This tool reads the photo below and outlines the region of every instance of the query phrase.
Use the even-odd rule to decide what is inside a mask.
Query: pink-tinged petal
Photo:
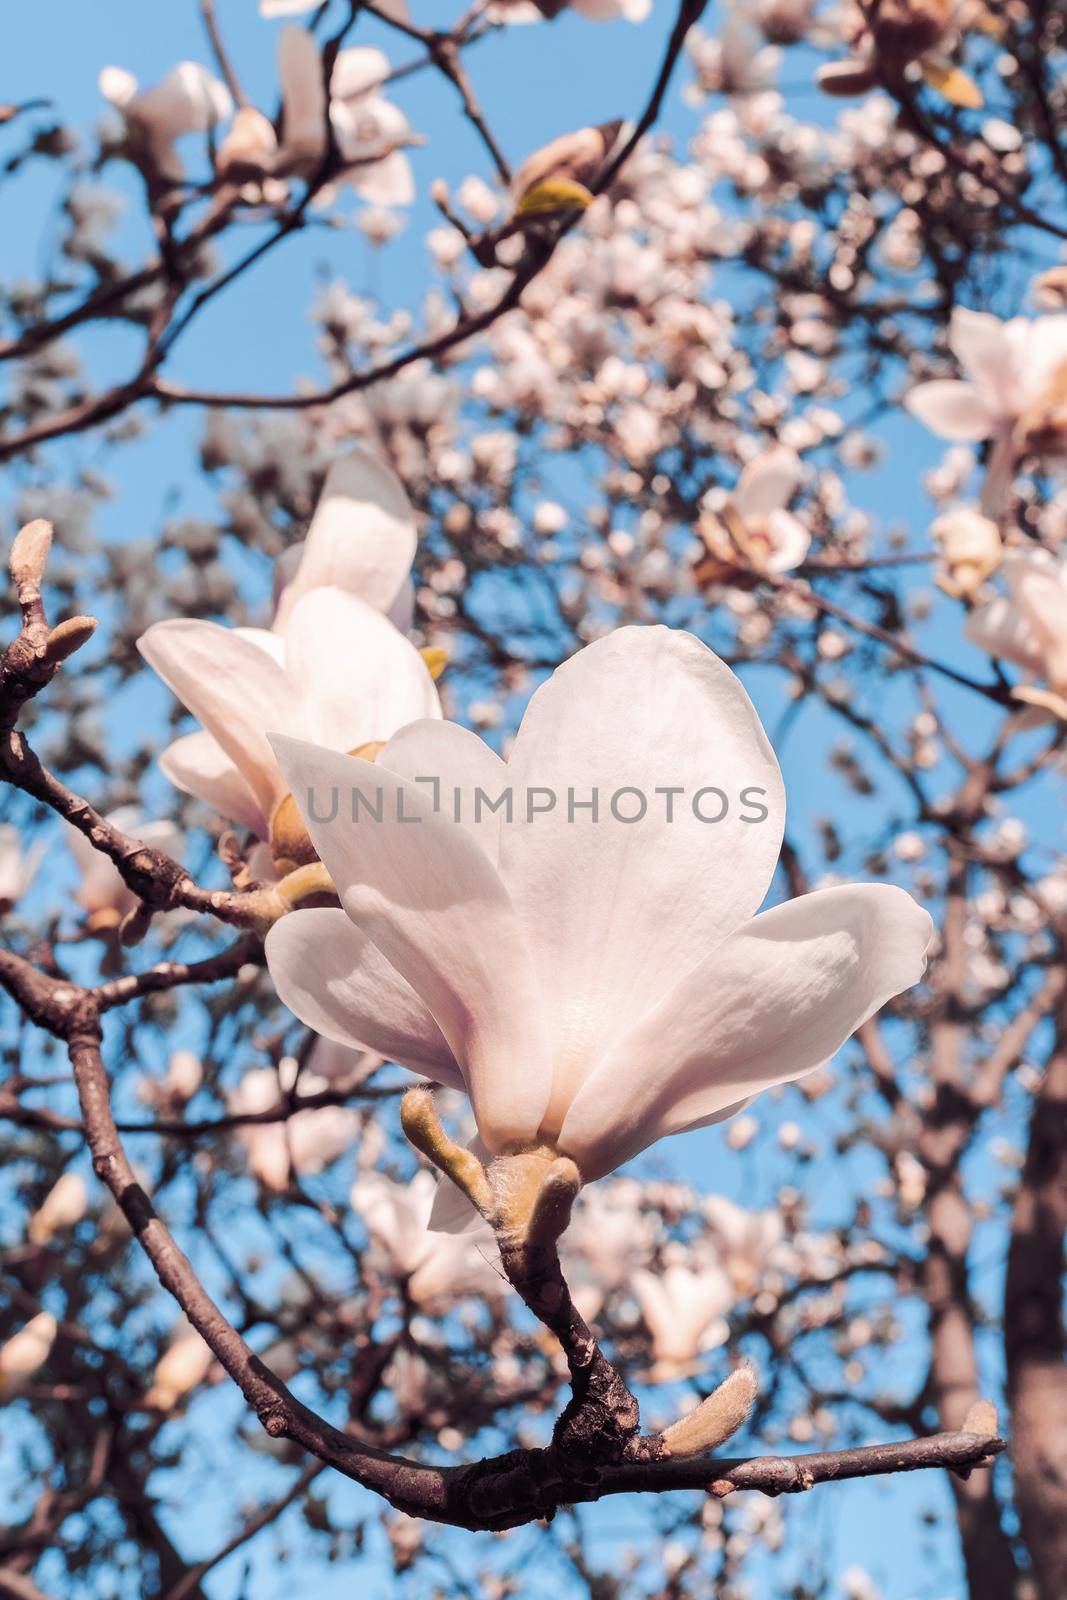
[[[550,1069],[540,990],[530,954],[505,887],[471,834],[432,810],[432,797],[383,767],[357,763],[320,747],[281,737],[274,746],[316,849],[331,874],[346,912],[413,988],[439,1026],[463,1072],[481,1134],[492,1149],[536,1135],[550,1091]]]
[[[393,150],[366,165],[353,167],[347,176],[350,183],[360,197],[369,204],[387,207],[412,205],[416,194],[413,172],[409,159],[402,150]]]
[[[243,637],[238,631],[195,619],[176,619],[152,625],[138,641],[139,652],[234,763],[253,794],[260,813],[267,818],[286,790],[266,737],[266,728],[288,731],[299,726],[300,705],[286,675],[259,644]]]
[[[269,970],[280,999],[303,1022],[324,1038],[357,1051],[369,1050],[431,1079],[462,1089],[464,1080],[440,1030],[414,991],[343,911],[329,907],[293,911],[278,921],[269,932],[264,946]]]
[[[389,77],[390,65],[387,55],[376,47],[354,46],[339,51],[335,60],[330,83],[331,99],[345,101],[363,96],[381,85]]]
[[[579,1093],[564,1122],[559,1146],[577,1162],[586,1180],[605,1174],[659,1138],[704,1125],[763,1089],[801,1077],[828,1061],[858,1027],[890,999],[920,980],[934,926],[928,914],[906,892],[893,886],[861,884],[816,891],[763,913],[675,984],[629,1036],[621,1040]]]
[[[802,462],[796,452],[783,446],[777,446],[761,453],[746,465],[741,474],[734,497],[737,509],[743,520],[762,518],[787,506],[795,493],[803,474]]]
[[[283,154],[291,161],[318,160],[326,147],[327,108],[321,54],[314,37],[304,28],[288,26],[281,31],[278,48],[278,71],[282,94],[282,136]]]
[[[504,830],[500,868],[533,949],[553,1037],[554,1087],[546,1137],[557,1131],[569,1104],[594,1065],[678,978],[754,913],[767,893],[779,852],[786,809],[781,773],[755,711],[738,678],[694,636],[662,627],[626,627],[587,647],[556,671],[530,700],[509,763],[516,822]],[[578,808],[598,791],[599,816]]]
[[[203,802],[222,817],[263,837],[270,821],[259,807],[254,793],[237,768],[210,734],[202,731],[178,739],[165,749],[159,757],[160,768],[175,787]]]
[[[284,668],[286,660],[284,639],[271,630],[241,625],[233,630],[236,635],[246,640],[261,650],[280,667]]]
[[[285,628],[286,676],[299,702],[299,720],[294,724],[277,724],[279,731],[294,731],[337,750],[351,751],[369,742],[386,739],[410,721],[441,716],[437,688],[419,651],[377,609],[354,595],[335,588],[316,588],[303,595],[294,605]]]
[[[423,786],[443,815],[469,829],[495,868],[499,864],[502,811],[495,808],[509,785],[509,767],[472,731],[447,721],[423,721],[409,724],[392,737],[377,762],[410,782]]]
[[[1042,666],[1042,656],[1029,621],[1012,601],[1001,595],[991,602],[974,610],[968,617],[964,627],[964,635],[971,642],[991,656],[1011,662],[1026,672],[1039,676]]]
[[[413,510],[401,483],[388,464],[365,447],[356,447],[331,465],[294,572],[279,598],[274,627],[282,627],[297,599],[314,588],[333,586],[354,594],[385,613],[397,603],[411,569],[417,541]]]
[[[770,540],[770,549],[763,558],[764,566],[770,571],[780,573],[792,571],[804,561],[810,548],[811,538],[809,531],[795,515],[785,510],[779,510],[769,513],[766,524]]]
[[[937,380],[919,385],[904,396],[904,406],[914,416],[939,437],[962,442],[975,442],[989,437],[995,430],[997,418],[989,409],[972,384],[958,380]]]
[[[1044,550],[1028,553],[1012,553],[1004,560],[1004,572],[1018,610],[1029,624],[1042,665],[1042,675],[1057,689],[1067,686],[1067,565],[1056,561]]]
[[[991,415],[1002,420],[1017,416],[1024,403],[1024,389],[1029,356],[1031,323],[1021,317],[1007,322],[993,315],[957,308],[950,319],[949,345],[978,396]]]

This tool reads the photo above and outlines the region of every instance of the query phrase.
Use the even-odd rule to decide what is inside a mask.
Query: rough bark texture
[[[1014,1433],[1013,1452],[1018,1503],[1024,1537],[1031,1556],[1039,1600],[1061,1600],[1067,1588],[1067,1352],[1063,1311],[1064,1244],[1067,1233],[1067,1018],[1061,1017],[1059,1037],[1034,1103],[1026,1161],[1014,1211],[1005,1296],[1005,1333],[1009,1399]]]

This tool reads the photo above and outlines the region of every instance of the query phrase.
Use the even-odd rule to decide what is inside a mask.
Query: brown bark
[[[1005,1295],[1005,1339],[1017,1499],[1024,1538],[1031,1557],[1039,1600],[1061,1600],[1067,1584],[1067,1351],[1063,1311],[1064,1244],[1067,1233],[1067,1018],[1061,1018],[1059,1038],[1034,1101],[1024,1172],[1014,1208]]]
[[[942,1428],[957,1430],[971,1406],[981,1397],[968,1280],[968,1260],[972,1231],[971,1215],[963,1190],[959,1166],[974,1126],[974,1107],[963,1089],[960,1002],[964,980],[967,867],[959,858],[952,864],[945,922],[940,1015],[931,1027],[931,1074],[936,1095],[918,1140],[918,1153],[928,1173],[929,1242],[920,1282],[927,1305],[931,1352],[929,1386]],[[1015,1600],[1020,1572],[1004,1528],[991,1473],[951,1478],[969,1600]]]

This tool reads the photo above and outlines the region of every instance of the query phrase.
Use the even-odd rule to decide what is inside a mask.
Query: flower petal
[[[350,751],[370,741],[386,739],[411,720],[441,717],[440,702],[434,682],[420,653],[375,606],[337,588],[314,588],[302,596],[293,608],[285,628],[286,676],[299,700],[299,722],[275,725],[282,731],[294,731],[337,750]]]
[[[993,416],[1003,419],[1017,415],[1024,404],[1023,383],[1025,379],[1032,323],[1023,317],[1005,321],[993,315],[957,307],[950,318],[949,345],[982,403]]]
[[[904,396],[904,407],[939,437],[957,441],[974,442],[987,438],[994,431],[996,420],[972,384],[958,380],[937,380],[919,385]]]
[[[772,878],[784,826],[785,798],[779,767],[751,703],[737,677],[694,636],[662,627],[625,627],[578,653],[538,690],[525,714],[509,765],[515,800],[515,825],[504,830],[500,868],[534,952],[554,1043],[554,1091],[546,1137],[552,1135],[587,1074],[617,1038],[635,1024],[676,979],[758,909]],[[596,789],[599,799],[598,821],[579,807]],[[556,796],[553,810],[529,816],[545,795]],[[638,814],[641,796],[648,802],[644,817],[628,824],[616,818]]]
[[[234,630],[196,619],[175,619],[152,625],[138,641],[138,650],[179,699],[214,738],[247,783],[262,814],[267,817],[286,790],[265,735],[266,728],[288,730],[299,727],[299,704],[285,673],[261,646]]]
[[[803,474],[802,462],[796,452],[783,446],[777,446],[760,453],[746,465],[740,476],[734,498],[737,509],[743,519],[764,517],[787,506],[795,493]]]
[[[317,587],[334,586],[354,594],[387,614],[398,600],[412,567],[417,541],[413,510],[401,483],[389,465],[365,447],[356,447],[331,465],[310,524],[296,571],[279,596],[275,627],[282,627],[298,597]]]
[[[933,927],[929,915],[904,891],[893,886],[860,884],[826,889],[799,897],[756,918],[683,978],[615,1049],[583,1087],[566,1117],[560,1143],[588,1179],[602,1175],[661,1137],[706,1124],[728,1107],[773,1085],[796,1079],[828,1061],[847,1038],[888,1000],[920,980]]]
[[[331,874],[346,912],[413,988],[437,1022],[463,1072],[481,1134],[491,1148],[535,1136],[549,1095],[549,1062],[540,991],[529,951],[503,883],[469,833],[433,811],[431,797],[383,767],[363,766],[354,781],[352,760],[316,746],[280,736],[274,745],[316,849]],[[337,796],[336,816],[319,821]],[[379,807],[380,821],[373,820],[367,805]]]
[[[199,799],[224,818],[248,829],[264,838],[270,821],[258,805],[255,795],[235,764],[228,757],[211,734],[201,731],[176,740],[159,755],[159,766],[171,783],[180,790]]]
[[[317,42],[309,31],[297,26],[287,26],[280,32],[278,48],[278,72],[283,101],[282,124],[283,156],[296,161],[317,159],[325,149],[327,114],[321,55]]]
[[[509,783],[509,766],[474,732],[448,721],[419,721],[409,724],[392,737],[377,761],[411,783],[425,784],[441,814],[469,829],[494,867],[499,863],[502,812],[491,809]]]
[[[413,990],[342,910],[327,907],[293,911],[280,919],[269,932],[264,946],[271,978],[283,1003],[304,1023],[325,1038],[355,1050],[370,1050],[415,1072],[462,1090],[464,1080],[439,1028]]]

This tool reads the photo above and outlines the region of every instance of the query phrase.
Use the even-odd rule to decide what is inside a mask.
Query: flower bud
[[[20,591],[24,588],[39,589],[43,580],[53,534],[52,524],[43,519],[35,519],[23,527],[16,536],[12,546],[9,561],[10,572],[16,586]]]

